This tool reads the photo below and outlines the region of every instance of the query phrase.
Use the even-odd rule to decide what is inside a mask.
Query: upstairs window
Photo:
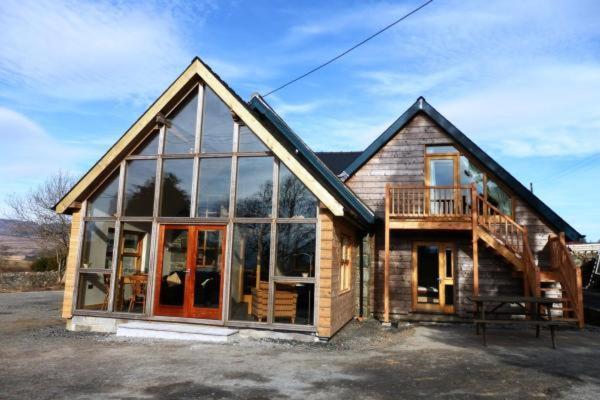
[[[204,93],[204,109],[202,121],[202,136],[201,153],[224,153],[232,151],[233,127],[233,120],[231,112],[228,106],[209,88],[205,86]]]
[[[153,214],[156,173],[156,160],[132,160],[127,162],[126,166],[124,199],[123,208],[123,215],[130,216],[152,216]]]
[[[316,218],[317,201],[316,198],[296,176],[292,174],[290,170],[280,162],[279,177],[279,188],[278,192],[279,218]]]
[[[450,145],[432,145],[426,147],[426,153],[429,154],[449,154],[458,153],[458,151],[454,146]]]
[[[268,149],[248,127],[242,124],[239,129],[238,150],[240,152],[266,152]]]
[[[119,173],[118,171],[112,175],[103,185],[88,201],[86,216],[90,217],[114,217],[117,211],[117,203],[119,183]]]
[[[184,101],[183,105],[172,114],[168,115],[169,123],[167,127],[165,138],[164,154],[189,154],[194,153],[197,121],[198,97],[198,90],[194,88],[192,96]]]

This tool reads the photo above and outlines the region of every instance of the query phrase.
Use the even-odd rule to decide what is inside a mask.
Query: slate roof
[[[299,160],[313,175],[318,180],[327,187],[332,190],[332,194],[354,214],[361,223],[372,224],[375,222],[375,215],[336,175],[300,138],[268,104],[267,102],[258,95],[254,95],[248,104],[250,108],[261,121],[271,132],[276,137],[285,145],[289,148],[292,153],[299,156]]]
[[[347,151],[345,152],[317,152],[315,153],[324,164],[334,173],[339,176],[344,170],[347,167],[360,155],[362,154],[362,151]]]
[[[520,198],[537,213],[552,227],[558,231],[564,232],[567,238],[573,242],[585,237],[571,226],[534,194],[522,184],[442,115],[423,98],[419,97],[411,107],[406,111],[394,122],[359,156],[342,173],[350,177],[358,170],[407,124],[414,117],[421,112],[431,119],[466,152],[472,156],[499,180],[507,186]]]

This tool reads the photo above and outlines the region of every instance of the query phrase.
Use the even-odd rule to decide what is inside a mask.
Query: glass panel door
[[[453,245],[448,243],[415,243],[413,266],[413,278],[415,281],[413,284],[413,307],[415,311],[443,312],[449,314],[454,313],[454,255]]]
[[[417,272],[417,303],[420,304],[439,306],[440,302],[439,283],[440,279],[439,256],[439,248],[435,245],[417,245]]]
[[[177,316],[181,317],[185,316],[185,301],[188,290],[189,261],[190,257],[189,234],[189,230],[187,226],[162,226],[161,228],[156,285],[156,293],[154,312],[155,315]]]
[[[429,186],[436,186],[430,190],[430,213],[436,215],[446,215],[454,213],[454,205],[455,195],[453,187],[455,186],[455,158],[444,158],[440,159],[434,158],[429,160]]]
[[[193,317],[212,319],[221,319],[223,275],[224,262],[223,249],[225,230],[225,226],[220,227],[196,227],[196,240],[193,291],[193,304],[191,313]]]
[[[156,284],[156,294],[154,312],[157,315],[211,319],[222,319],[222,298],[225,238],[225,226],[181,226],[171,225],[161,227]]]

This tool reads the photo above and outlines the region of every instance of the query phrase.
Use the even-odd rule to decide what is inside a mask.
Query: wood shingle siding
[[[385,183],[423,185],[425,181],[425,154],[427,145],[456,144],[444,131],[425,115],[418,114],[352,175],[345,183],[374,211],[378,218],[385,219]],[[473,292],[473,266],[471,238],[469,232],[457,233],[410,231],[392,231],[390,238],[390,313],[392,317],[412,312],[412,243],[416,241],[451,242],[455,244],[455,302],[456,314],[467,317],[473,308],[467,298]],[[479,244],[479,282],[481,294],[523,294],[523,281],[506,261],[484,245]],[[553,231],[521,200],[515,197],[515,214],[517,222],[527,227],[532,250],[542,265],[545,265],[547,237]],[[370,312],[380,318],[383,314],[384,228],[380,226],[375,230],[375,250],[371,270],[373,289],[371,295]]]
[[[342,292],[340,288],[341,252],[341,236],[343,235],[350,239],[351,253],[351,265],[355,265],[357,255],[358,235],[356,229],[342,218],[335,217],[326,209],[320,207],[319,218],[321,231],[320,258],[319,317],[317,323],[317,332],[320,337],[331,337],[349,321],[355,316],[355,284],[351,285],[350,290]],[[351,276],[351,282],[355,283],[355,277]],[[352,273],[355,274],[355,269],[351,268]]]

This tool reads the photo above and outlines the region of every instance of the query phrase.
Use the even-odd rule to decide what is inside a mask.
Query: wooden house
[[[472,308],[467,296],[480,293],[524,293],[541,295],[547,286],[559,281],[568,304],[564,304],[564,316],[582,324],[580,273],[570,262],[565,243],[583,237],[421,98],[364,151],[347,153],[314,153],[259,95],[245,103],[198,57],[55,206],[56,212],[73,215],[62,317],[95,328],[99,323],[144,320],[305,332],[328,339],[354,317],[371,315],[384,321],[440,315],[469,319]]]

